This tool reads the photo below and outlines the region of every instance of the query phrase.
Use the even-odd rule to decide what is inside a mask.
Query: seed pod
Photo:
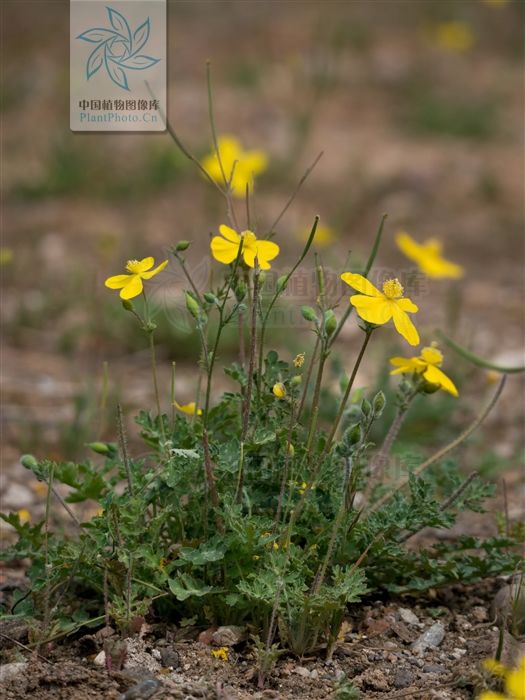
[[[187,309],[190,313],[196,320],[200,320],[200,308],[198,303],[190,294],[186,292],[185,297],[186,305]]]
[[[287,286],[288,277],[287,275],[283,275],[277,279],[276,288],[277,292],[282,292]]]
[[[308,321],[315,322],[317,321],[317,316],[313,308],[308,306],[302,306],[301,309],[301,313],[304,319]]]

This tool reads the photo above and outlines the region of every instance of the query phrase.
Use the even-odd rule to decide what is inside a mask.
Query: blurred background
[[[478,354],[505,365],[523,365],[523,121],[523,26],[525,3],[519,0],[210,1],[168,2],[169,119],[185,144],[200,158],[211,150],[204,63],[211,59],[218,131],[235,135],[246,149],[263,149],[270,167],[258,178],[253,205],[259,231],[266,231],[319,151],[325,153],[278,226],[276,240],[283,251],[275,268],[284,269],[296,259],[316,213],[327,228],[316,247],[334,278],[343,268],[357,270],[368,255],[382,212],[389,213],[375,274],[408,275],[415,268],[396,248],[393,235],[402,228],[419,241],[435,236],[443,241],[446,257],[466,267],[462,281],[423,281],[409,294],[420,306],[418,325],[427,344],[438,325]],[[164,260],[169,246],[182,239],[195,241],[186,258],[195,275],[207,275],[209,234],[226,220],[223,201],[165,134],[78,134],[69,131],[69,7],[65,1],[6,0],[2,4],[3,60],[3,232],[2,251],[4,348],[2,361],[4,509],[29,508],[37,496],[17,458],[23,451],[63,460],[87,456],[85,443],[97,438],[114,440],[114,407],[117,400],[124,404],[133,441],[133,416],[139,407],[153,408],[147,342],[114,293],[103,287],[104,278],[122,272],[126,260],[151,255]],[[468,365],[448,351],[444,367],[460,387],[460,400],[435,394],[408,423],[403,438],[425,446],[453,437],[470,421],[495,386],[491,374]],[[522,462],[523,380],[510,376],[501,404],[467,448],[469,465],[496,479],[519,483]],[[168,387],[171,362],[177,361],[177,398],[183,403],[194,398],[198,341],[180,315],[182,277],[172,262],[152,288],[156,302],[162,386]],[[386,357],[411,351],[391,330],[384,330],[365,364],[358,385],[370,391],[387,377]],[[312,347],[312,335],[285,321],[271,330],[270,340],[287,358]],[[332,381],[336,389],[342,368],[350,370],[360,333],[353,317],[333,356]],[[315,299],[308,260],[305,288],[296,288],[288,304],[307,304]],[[235,328],[221,351],[224,362],[235,358]],[[218,374],[216,390],[234,386]]]

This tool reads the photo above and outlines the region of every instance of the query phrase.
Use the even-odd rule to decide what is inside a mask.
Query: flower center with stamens
[[[397,278],[387,280],[383,285],[383,293],[387,298],[392,300],[402,298],[404,290],[402,286]]]
[[[136,274],[140,272],[140,265],[139,261],[135,260],[129,260],[126,265],[126,269],[132,274]]]

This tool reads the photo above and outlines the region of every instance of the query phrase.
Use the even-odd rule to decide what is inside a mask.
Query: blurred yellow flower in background
[[[164,261],[152,270],[154,263],[154,257],[147,257],[139,261],[137,260],[129,260],[126,265],[126,268],[130,274],[117,275],[108,278],[105,282],[105,286],[111,289],[120,289],[120,296],[122,299],[129,300],[141,294],[143,290],[143,284],[142,280],[148,280],[163,270],[168,265],[168,260]]]
[[[332,228],[326,225],[318,224],[314,238],[313,245],[319,247],[325,247],[333,243],[337,238]],[[303,229],[298,232],[297,238],[306,243],[311,233],[311,228]]]
[[[420,341],[419,335],[407,313],[417,313],[418,307],[410,299],[403,297],[404,290],[398,279],[387,280],[383,285],[383,292],[379,291],[372,283],[360,274],[352,273],[343,273],[340,278],[347,284],[362,294],[350,296],[350,303],[355,307],[358,314],[362,319],[375,325],[383,325],[393,319],[396,330],[410,345],[418,345]]]
[[[482,0],[482,1],[485,5],[497,8],[501,8],[506,6],[510,4],[510,0]]]
[[[436,44],[447,51],[458,52],[465,52],[471,49],[475,42],[475,37],[469,25],[460,21],[450,21],[437,24],[433,31],[433,37]]]
[[[26,509],[21,509],[17,511],[18,516],[21,524],[24,524],[30,522],[31,518],[30,512]]]
[[[202,409],[196,409],[196,402],[191,402],[182,406],[175,401],[173,403],[176,409],[186,414],[191,416],[195,415],[195,414],[199,416],[203,413]]]
[[[293,361],[294,366],[297,368],[301,368],[303,365],[305,361],[305,353],[303,352],[296,355]]]
[[[426,381],[439,387],[456,397],[460,394],[454,384],[450,379],[440,368],[443,361],[443,356],[435,342],[431,346],[423,348],[419,356],[410,358],[394,357],[390,359],[390,363],[396,367],[390,374],[403,374],[416,372],[423,375]]]
[[[422,272],[429,277],[437,279],[444,278],[449,278],[456,279],[462,277],[464,273],[464,267],[449,261],[442,257],[442,245],[439,240],[432,238],[427,240],[423,243],[419,244],[408,233],[400,231],[396,235],[395,240],[398,247],[404,254],[408,258],[416,263]]]
[[[231,181],[230,187],[233,195],[244,199],[247,185],[252,189],[254,177],[267,169],[268,160],[266,154],[261,150],[244,151],[239,141],[233,136],[225,135],[218,138],[218,150],[226,179]],[[224,178],[216,151],[214,151],[203,159],[202,165],[215,182],[224,186]]]
[[[258,263],[262,270],[270,269],[269,261],[275,258],[280,252],[279,246],[274,242],[266,240],[258,240],[255,234],[251,231],[247,230],[243,231],[239,234],[233,229],[225,225],[221,225],[219,229],[221,236],[216,236],[212,238],[211,245],[211,251],[214,259],[223,264],[230,264],[236,259],[242,242],[242,256],[245,262],[249,267],[253,268],[255,264],[255,257],[257,257]]]
[[[0,267],[11,263],[13,259],[14,254],[12,249],[8,247],[0,247]]]
[[[505,694],[492,691],[483,691],[477,700],[525,700],[525,654],[520,659],[515,669],[509,669],[499,662],[494,659],[486,660],[483,664],[488,671],[497,676],[504,679],[504,686]]]

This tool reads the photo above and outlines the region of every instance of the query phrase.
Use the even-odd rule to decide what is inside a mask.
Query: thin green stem
[[[431,465],[440,460],[466,440],[483,422],[489,414],[497,402],[502,392],[506,382],[506,375],[503,375],[497,388],[496,391],[487,404],[473,421],[459,436],[426,460],[411,472],[411,476],[418,476]],[[373,504],[371,508],[367,510],[367,516],[377,511],[394,496],[400,492],[409,482],[408,476],[396,488],[391,490],[381,498]]]

